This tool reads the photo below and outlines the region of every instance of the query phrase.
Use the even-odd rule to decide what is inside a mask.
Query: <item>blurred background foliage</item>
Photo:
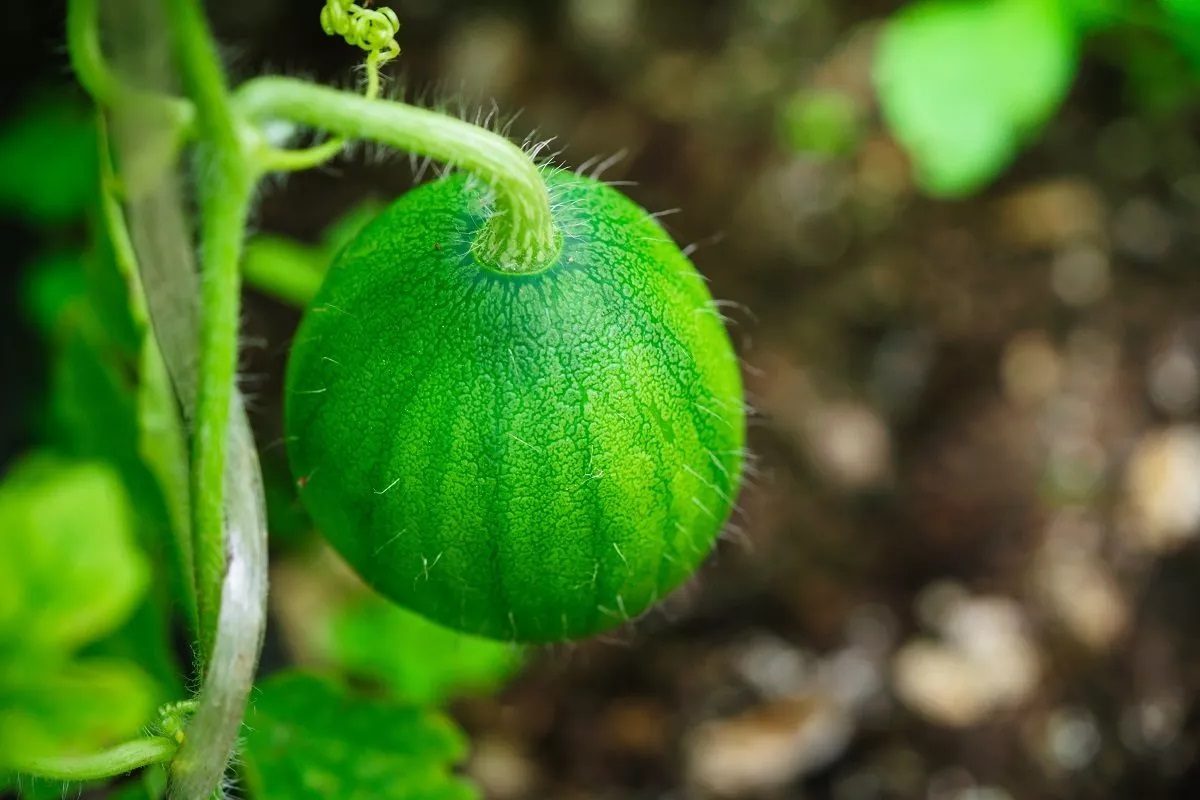
[[[280,444],[280,376],[298,313],[336,249],[391,198],[432,173],[426,165],[363,146],[332,168],[278,182],[261,199],[246,260],[242,387],[249,394],[266,472],[272,542],[272,613],[263,676],[245,748],[247,791],[256,796],[319,777],[331,796],[383,796],[388,772],[419,772],[448,797],[465,790],[447,772],[458,761],[487,798],[864,798],[1193,797],[1200,793],[1200,641],[1194,610],[1200,602],[1200,283],[1200,4],[1192,0],[662,0],[395,1],[404,49],[389,90],[472,117],[494,99],[518,136],[554,137],[567,167],[609,157],[606,174],[650,210],[684,207],[664,220],[723,298],[756,408],[753,480],[736,521],[699,578],[635,627],[603,640],[531,653],[450,633],[379,601],[320,543],[296,500]],[[152,724],[156,705],[182,696],[190,671],[180,488],[168,448],[179,420],[118,245],[106,239],[97,122],[63,73],[61,3],[7,5],[0,156],[0,224],[10,268],[2,271],[0,343],[7,378],[0,402],[0,779],[30,753],[116,742]],[[277,70],[349,86],[356,54],[323,37],[313,15],[284,0],[209,3],[235,77]],[[393,738],[360,742],[371,768],[338,761],[335,745],[285,746],[317,707],[331,726],[394,728]],[[157,797],[162,777],[153,773],[93,796]],[[24,795],[58,797],[63,786],[21,782]]]

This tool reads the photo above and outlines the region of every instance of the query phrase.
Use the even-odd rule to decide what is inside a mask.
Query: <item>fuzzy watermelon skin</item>
[[[290,461],[305,504],[324,535],[369,584],[388,598],[447,626],[499,639],[540,642],[586,637],[635,617],[690,575],[707,554],[731,510],[740,483],[745,430],[743,391],[736,355],[701,276],[652,216],[612,188],[567,172],[547,175],[563,243],[556,262],[534,275],[501,274],[477,262],[470,246],[486,215],[484,191],[460,175],[408,192],[372,223],[338,256],[298,330],[287,371],[285,409]]]

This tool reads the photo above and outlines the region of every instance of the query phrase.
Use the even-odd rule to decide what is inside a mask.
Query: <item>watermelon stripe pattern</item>
[[[563,247],[555,262],[535,274],[502,274],[477,261],[471,246],[490,210],[487,190],[461,174],[418,188],[394,203],[341,252],[300,326],[288,368],[285,402],[289,455],[305,504],[323,534],[366,581],[387,597],[442,624],[493,638],[538,642],[583,638],[633,619],[692,574],[709,550],[731,511],[740,483],[745,431],[742,384],[736,356],[703,279],[654,218],[614,189],[570,172],[547,173]]]

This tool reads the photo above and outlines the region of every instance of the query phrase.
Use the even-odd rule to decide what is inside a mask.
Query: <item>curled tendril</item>
[[[354,0],[326,0],[320,15],[321,26],[327,35],[339,35],[349,44],[360,48],[373,55],[377,63],[381,64],[399,56],[400,48],[394,37],[399,29],[399,19],[391,8],[370,9],[357,5]]]

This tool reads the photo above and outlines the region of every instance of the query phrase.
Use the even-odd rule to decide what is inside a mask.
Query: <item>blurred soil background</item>
[[[662,220],[723,298],[756,412],[750,437],[755,467],[735,522],[697,579],[636,625],[602,640],[543,651],[499,694],[459,701],[452,709],[474,742],[467,770],[491,798],[577,800],[700,798],[928,798],[932,800],[1200,797],[1200,287],[1200,118],[1195,101],[1156,112],[1154,44],[1133,38],[1090,45],[1065,106],[1040,138],[987,190],[968,200],[934,201],[917,192],[905,154],[882,126],[870,75],[879,21],[900,4],[825,0],[573,0],[559,3],[395,1],[403,53],[391,72],[411,95],[454,108],[519,112],[512,133],[550,139],[568,168],[620,153],[603,173],[650,210],[682,209]],[[276,70],[349,86],[359,53],[320,33],[316,5],[287,0],[210,2],[235,77]],[[410,159],[364,150],[355,159],[275,185],[260,204],[256,228],[311,242],[331,222],[369,196],[385,202],[414,183]],[[280,440],[280,378],[297,312],[253,293],[246,305],[244,378],[279,505],[290,507]],[[4,105],[65,76],[59,3],[7,8]],[[280,537],[266,668],[298,658],[308,591],[294,540]],[[23,445],[17,420],[44,380],[17,313],[5,308],[4,329],[4,456]],[[807,102],[813,96],[840,98],[832,115]],[[4,230],[11,252],[21,253],[21,233]],[[0,302],[14,303],[7,270]]]

